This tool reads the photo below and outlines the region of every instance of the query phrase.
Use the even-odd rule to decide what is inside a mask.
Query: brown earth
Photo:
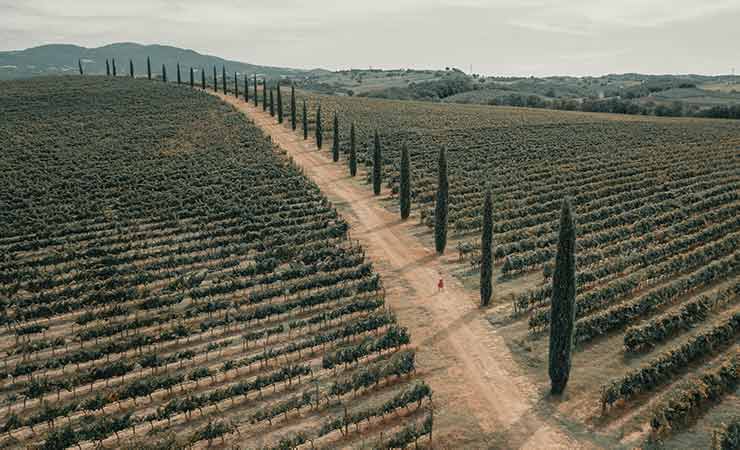
[[[401,324],[409,328],[417,350],[421,373],[434,390],[435,416],[434,447],[451,448],[529,448],[534,449],[571,448],[594,448],[592,443],[579,441],[562,429],[555,413],[557,405],[542,394],[517,366],[502,336],[485,321],[486,311],[478,306],[477,294],[464,288],[451,274],[448,267],[454,255],[440,257],[420,239],[413,236],[417,220],[402,221],[382,204],[360,180],[349,177],[346,160],[334,164],[326,153],[319,152],[312,139],[307,141],[259,108],[230,96],[214,94],[244,113],[299,165],[306,175],[316,183],[351,225],[351,237],[360,241],[382,277],[387,291],[387,300],[397,314]],[[437,282],[440,277],[445,281],[445,289],[438,293]]]

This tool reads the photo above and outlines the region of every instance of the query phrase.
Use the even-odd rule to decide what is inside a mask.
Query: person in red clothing
[[[444,282],[442,278],[439,278],[438,285],[437,283],[438,291],[438,292],[443,290],[444,288]]]

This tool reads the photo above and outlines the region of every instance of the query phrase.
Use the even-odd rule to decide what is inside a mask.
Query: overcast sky
[[[124,0],[0,0],[0,50],[15,50],[48,43],[71,43],[92,47],[123,41],[168,44],[250,63],[303,68],[442,68],[452,66],[489,75],[591,75],[626,72],[728,74],[733,66],[740,72],[740,0],[505,0],[279,0]]]

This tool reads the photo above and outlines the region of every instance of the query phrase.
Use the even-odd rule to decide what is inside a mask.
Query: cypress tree
[[[106,68],[106,76],[110,76],[110,67],[109,60],[107,59],[105,60]]]
[[[332,154],[332,158],[334,162],[338,162],[339,158],[340,137],[339,136],[339,123],[337,114],[335,112],[333,120],[333,131]]]
[[[80,75],[84,75],[82,64],[80,59],[78,59],[78,66]]]
[[[151,80],[152,75],[151,66],[151,62],[149,57],[147,57],[147,74],[148,80]]]
[[[379,135],[377,130],[375,130],[374,137],[373,164],[372,180],[373,184],[373,189],[374,195],[379,195],[381,191],[382,175],[382,153],[380,144]]]
[[[573,345],[576,310],[576,272],[575,241],[576,237],[575,222],[570,201],[566,197],[562,204],[559,229],[558,247],[552,281],[549,353],[549,375],[551,382],[551,394],[560,395],[564,390],[568,381],[571,364],[571,353]]]
[[[448,191],[449,189],[446,156],[445,148],[442,148],[439,154],[438,169],[438,184],[435,208],[435,222],[434,226],[435,238],[435,246],[436,250],[439,255],[443,254],[446,246],[447,240],[448,210]]]
[[[217,74],[217,70],[214,64],[213,69],[213,80],[214,92],[216,92],[218,91]]]
[[[277,105],[278,123],[283,123],[284,118],[283,113],[283,105],[280,84],[278,81],[277,88]]]
[[[408,150],[405,142],[402,147],[400,170],[400,194],[399,198],[400,204],[400,215],[403,220],[407,219],[410,215],[411,203],[410,169],[410,159]]]
[[[262,87],[263,93],[262,98],[263,96],[263,111],[267,111],[268,104],[267,101],[267,97],[268,93],[266,83],[266,79],[263,79]]]
[[[237,74],[235,71],[234,78],[234,95],[237,99],[239,96],[238,83],[238,79]]]
[[[322,105],[318,104],[316,116],[315,133],[315,137],[318,149],[321,149],[323,141],[323,129],[321,119],[321,106]]]
[[[249,101],[249,94],[248,77],[246,73],[244,75],[244,101],[248,103]]]
[[[194,71],[192,67],[190,67],[189,74],[190,87],[193,88],[194,88]]]
[[[492,281],[493,259],[492,248],[493,226],[493,210],[491,192],[487,191],[485,198],[483,216],[483,225],[481,241],[480,286],[481,306],[486,306],[490,304],[492,293]]]
[[[206,80],[205,71],[203,67],[200,69],[201,77],[201,87],[204,91],[206,88]]]
[[[226,94],[227,92],[227,82],[225,66],[226,65],[222,65],[222,83],[223,93]]]
[[[181,78],[181,76],[180,65],[178,61],[176,65],[177,77],[177,84],[180,85],[182,81]]]
[[[357,161],[355,133],[355,126],[353,121],[350,128],[350,143],[349,162],[349,166],[350,174],[352,177],[356,176],[357,170]]]
[[[164,64],[162,66],[162,80],[163,82],[167,82],[167,77],[166,68]]]
[[[296,119],[297,117],[296,108],[295,89],[293,85],[291,85],[291,96],[290,100],[291,116],[291,126],[293,131],[295,131],[297,127]]]
[[[302,124],[303,130],[304,140],[307,140],[308,136],[308,127],[307,108],[306,101],[304,98],[303,102],[302,115]]]
[[[113,57],[112,62],[112,73],[114,77],[117,76],[117,72],[115,60]]]
[[[253,77],[254,97],[254,106],[257,107],[258,105],[258,86],[257,77],[256,73]]]
[[[130,58],[129,65],[129,74],[131,78],[134,78],[134,69],[133,62]]]
[[[269,92],[270,92],[269,97],[270,100],[269,109],[270,114],[273,118],[275,115],[274,96],[274,90],[271,88]]]

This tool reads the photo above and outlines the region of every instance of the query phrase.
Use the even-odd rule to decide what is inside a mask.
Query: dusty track
[[[360,240],[387,286],[387,300],[398,314],[400,323],[409,328],[418,351],[418,359],[427,380],[434,389],[434,399],[438,414],[435,421],[435,446],[461,448],[488,448],[493,447],[542,449],[591,447],[578,442],[560,430],[556,418],[550,416],[555,409],[517,369],[503,338],[486,323],[475,293],[464,289],[448,272],[433,250],[412,235],[414,220],[404,222],[385,208],[360,181],[349,177],[346,162],[332,163],[326,150],[320,153],[312,140],[306,141],[259,108],[230,96],[215,94],[244,113],[282,148],[322,190],[351,224],[351,238]],[[437,293],[436,283],[441,274],[446,284],[444,292]]]

